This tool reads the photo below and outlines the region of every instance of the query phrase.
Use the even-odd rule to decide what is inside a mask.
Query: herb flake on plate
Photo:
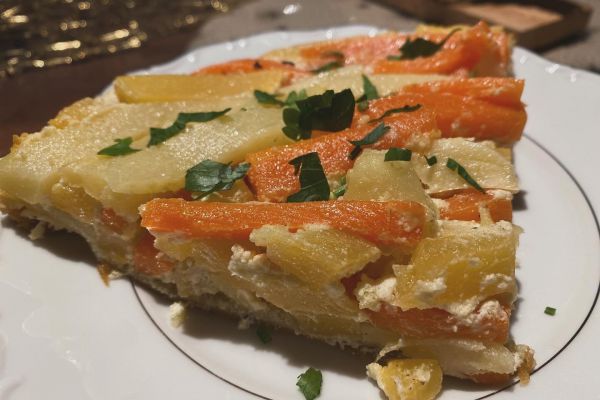
[[[298,379],[296,384],[304,396],[306,400],[313,400],[319,396],[321,391],[322,383],[322,374],[320,370],[310,367],[305,372],[298,376]]]

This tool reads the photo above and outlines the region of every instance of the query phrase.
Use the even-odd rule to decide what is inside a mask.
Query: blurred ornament
[[[223,13],[228,12],[233,1],[211,0],[90,0],[86,1],[68,0],[33,0],[25,2],[18,0],[3,0],[0,4],[0,78],[33,68],[44,68],[56,65],[67,64],[93,56],[111,54],[128,49],[140,47],[146,41],[152,38],[163,37],[173,33],[194,27],[215,13]]]

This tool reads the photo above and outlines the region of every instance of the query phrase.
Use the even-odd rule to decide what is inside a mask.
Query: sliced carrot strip
[[[521,100],[522,93],[524,88],[524,80],[511,78],[484,77],[477,78],[441,80],[409,85],[403,87],[402,92],[407,93],[433,94],[446,93],[477,98],[494,104],[522,109],[523,107]]]
[[[134,260],[133,264],[135,271],[143,275],[156,276],[166,273],[172,270],[174,266],[174,263],[167,259],[160,256],[159,251],[154,246],[154,237],[146,231],[144,231],[136,243],[134,250]]]
[[[410,60],[393,60],[381,59],[374,64],[374,72],[379,73],[428,73],[451,74],[477,70],[477,75],[496,76],[507,76],[507,67],[502,61],[502,51],[499,47],[499,42],[485,23],[479,23],[471,28],[455,33],[445,44],[441,50],[429,57],[421,57]],[[444,37],[439,33],[429,35],[414,35],[438,42]]]
[[[247,239],[253,230],[265,225],[283,225],[295,230],[307,224],[325,224],[341,231],[361,237],[374,243],[386,245],[396,245],[404,249],[413,249],[423,236],[426,214],[422,205],[412,202],[328,201],[299,203],[221,203],[191,202],[180,199],[154,199],[144,205],[141,214],[142,218],[141,225],[153,232],[177,232],[190,237],[199,238],[214,238],[240,240]]]
[[[502,106],[477,98],[449,93],[437,93],[433,92],[427,93],[404,93],[371,101],[366,113],[371,118],[376,118],[384,114],[387,110],[408,105],[420,104],[426,109],[435,112],[437,123],[443,137],[471,137],[482,140],[493,140],[499,143],[506,144],[515,142],[521,137],[527,118],[524,106],[518,108]]]
[[[300,70],[291,65],[285,64],[277,61],[262,59],[239,59],[202,68],[192,73],[192,75],[207,74],[224,74],[245,73],[263,70],[280,70],[287,71],[286,78],[283,84],[285,85],[299,78],[309,76],[312,74]]]
[[[115,211],[109,208],[103,208],[100,215],[101,222],[107,227],[116,233],[121,234],[127,225],[127,221],[119,215],[115,213]]]
[[[291,194],[300,190],[298,178],[294,173],[294,167],[288,164],[291,159],[310,152],[318,152],[326,175],[331,176],[342,175],[352,167],[354,161],[347,158],[354,146],[348,140],[360,140],[374,128],[375,124],[357,125],[339,133],[334,134],[328,133],[312,139],[301,141],[292,145],[272,148],[248,155],[245,160],[252,164],[247,176],[247,181],[259,201],[283,202]],[[386,149],[392,147],[409,147],[414,148],[415,144],[431,138],[437,133],[435,117],[431,112],[421,109],[411,113],[395,114],[385,119],[385,124],[391,128],[383,137],[371,147],[379,149]]]
[[[475,190],[471,190],[457,194],[445,200],[445,206],[440,208],[440,218],[448,220],[480,221],[479,207],[481,203],[487,207],[494,222],[503,220],[508,221],[512,221],[512,201],[508,198],[497,198],[491,194],[479,192]]]
[[[422,339],[427,338],[458,338],[479,340],[503,343],[508,339],[510,314],[510,306],[503,306],[504,313],[502,316],[482,315],[476,326],[461,323],[456,317],[444,310],[434,308],[428,309],[412,309],[404,311],[397,307],[382,303],[379,311],[364,310],[374,325],[401,334],[402,336]]]

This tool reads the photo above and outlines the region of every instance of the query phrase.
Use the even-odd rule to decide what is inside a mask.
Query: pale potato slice
[[[485,343],[473,340],[455,339],[402,339],[397,345],[393,345],[381,351],[380,356],[392,350],[400,350],[406,357],[422,359],[434,359],[438,361],[444,374],[462,378],[489,373],[513,375],[517,370],[525,358],[518,355],[526,350],[518,346],[514,352],[502,344],[494,343]]]
[[[434,307],[445,309],[455,315],[464,316],[474,311],[481,301],[491,296],[504,295],[512,299],[516,289],[514,273],[515,265],[515,258],[519,229],[515,229],[511,223],[503,221],[491,225],[463,224],[455,223],[453,229],[442,229],[441,234],[434,238],[425,238],[417,247],[408,266],[395,266],[397,281],[395,304],[403,309],[418,308],[422,309]]]
[[[362,75],[365,74],[377,89],[380,97],[384,97],[399,91],[406,85],[444,79],[450,79],[446,76],[429,74],[371,74],[366,72],[366,67],[359,65],[349,66],[318,74],[281,89],[281,93],[288,93],[292,91],[298,92],[303,89],[310,95],[320,94],[327,90],[333,90],[337,92],[345,89],[350,88],[356,99],[364,94]]]
[[[321,315],[356,321],[359,317],[357,303],[347,296],[343,285],[339,282],[333,282],[323,286],[318,290],[306,284],[271,261],[266,254],[246,249],[238,245],[234,245],[231,259],[228,266],[229,273],[250,285],[251,289],[257,296],[282,309],[295,315],[317,316]]]
[[[389,400],[433,400],[441,390],[442,376],[442,371],[437,361],[433,359],[398,359],[389,361],[385,366],[375,363],[367,364],[367,373],[370,378],[376,380],[378,386],[385,394]]]
[[[346,175],[347,187],[344,197],[345,200],[367,200],[382,201],[401,200],[418,202],[428,209],[432,218],[437,218],[437,209],[430,197],[426,194],[411,162],[407,161],[384,161],[386,150],[379,150],[365,149],[357,159],[353,167]]]
[[[252,232],[250,238],[257,246],[266,247],[267,257],[280,268],[313,287],[320,287],[335,282],[360,270],[368,263],[376,261],[381,255],[380,250],[372,244],[364,240],[324,226],[310,225],[293,233],[283,226],[264,226]]]
[[[485,189],[500,189],[516,193],[519,189],[513,165],[501,152],[497,151],[493,142],[476,142],[461,138],[451,138],[449,139],[440,139],[434,142],[427,155],[437,157],[437,163],[432,166],[428,165],[424,156],[414,155],[412,162],[419,177],[426,186],[426,192],[432,194],[450,192],[454,190],[473,188],[456,171],[449,169],[446,165],[448,158],[452,158],[459,163],[478,184]]]
[[[251,92],[256,89],[268,92],[274,92],[280,87],[284,76],[282,71],[274,71],[270,70],[245,73],[224,75],[218,74],[188,75],[147,75],[119,76],[114,83],[114,89],[119,101],[127,103],[156,102],[167,102],[187,100],[212,100]]]
[[[143,138],[132,146],[143,150],[124,156],[116,157],[92,156],[66,167],[62,171],[63,178],[71,185],[82,187],[90,195],[116,211],[121,210],[125,212],[134,210],[140,205],[134,195],[145,196],[183,189],[186,170],[203,160],[209,159],[225,163],[242,161],[247,153],[256,151],[276,145],[289,143],[289,139],[281,132],[282,122],[280,109],[256,106],[242,110],[235,110],[222,117],[203,123],[189,123],[182,132],[158,145],[144,148],[148,138]],[[133,199],[128,204],[128,198]]]

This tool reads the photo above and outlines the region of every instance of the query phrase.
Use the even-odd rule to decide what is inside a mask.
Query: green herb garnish
[[[256,99],[259,103],[263,104],[294,107],[296,102],[307,98],[306,90],[303,89],[298,92],[294,91],[290,92],[287,97],[284,101],[277,99],[282,94],[271,94],[263,91],[257,90],[254,91],[254,95]]]
[[[434,155],[430,157],[425,156],[426,160],[428,165],[431,166],[435,165],[437,162],[437,157]]]
[[[182,131],[188,123],[197,122],[207,122],[224,115],[231,110],[231,108],[227,108],[221,111],[202,112],[192,113],[179,113],[176,120],[174,121],[172,125],[166,128],[150,128],[150,140],[148,144],[148,147],[159,144],[176,135]]]
[[[132,137],[121,138],[123,139],[118,138],[114,140],[115,144],[104,148],[97,152],[98,155],[113,156],[118,156],[130,154],[141,150],[137,149],[134,149],[130,147],[133,140]]]
[[[548,315],[553,316],[556,314],[556,309],[552,307],[546,307],[544,311],[544,313]]]
[[[384,159],[384,161],[410,161],[412,157],[412,151],[409,149],[403,148],[399,148],[393,147],[395,148],[390,148],[386,153]]]
[[[277,94],[270,94],[266,92],[258,90],[254,90],[254,95],[257,101],[262,104],[269,104],[282,106],[286,104],[282,101],[276,98]]]
[[[272,339],[271,334],[268,328],[264,325],[261,324],[257,326],[256,333],[261,342],[264,344],[270,343]]]
[[[362,146],[371,145],[378,141],[390,128],[383,123],[381,123],[376,127],[362,139],[357,141],[349,141],[355,146],[352,150],[349,155],[349,159],[353,160],[359,155],[362,149]]]
[[[317,152],[311,152],[295,158],[288,162],[295,167],[294,173],[299,176],[301,190],[287,197],[287,202],[295,202],[324,201],[329,199],[330,188]]]
[[[368,106],[368,102],[371,100],[378,99],[379,97],[378,91],[371,81],[369,80],[367,76],[363,74],[362,76],[363,84],[363,90],[364,94],[358,99],[357,98],[358,104],[358,109],[361,111],[365,111]]]
[[[345,194],[347,186],[346,176],[345,176],[341,178],[339,183],[339,187],[332,192],[332,196],[337,199]]]
[[[230,163],[226,164],[210,160],[205,160],[187,170],[185,177],[185,189],[192,193],[193,199],[199,199],[205,197],[210,194],[218,191],[231,189],[235,181],[245,176],[250,167],[250,163],[240,163],[234,168],[231,167]]]
[[[336,93],[332,90],[327,90],[323,94],[311,96],[304,99],[295,100],[294,105],[283,110],[283,120],[285,125],[282,130],[286,136],[294,140],[306,139],[311,137],[312,130],[320,130],[330,132],[338,132],[350,126],[354,114],[355,100],[350,89],[346,89]]]
[[[464,167],[452,158],[447,159],[446,167],[452,170],[457,172],[457,174],[465,180],[468,184],[472,186],[476,189],[481,192],[485,192],[483,188],[471,177]]]
[[[394,61],[415,59],[419,57],[428,57],[433,55],[438,52],[452,35],[459,30],[458,28],[453,30],[439,43],[434,42],[418,37],[411,40],[409,37],[404,44],[399,49],[401,54],[399,55],[388,56],[387,59]]]
[[[342,67],[345,63],[338,61],[333,61],[325,64],[315,69],[310,71],[310,72],[315,73],[327,72],[328,71]]]
[[[298,376],[298,379],[296,384],[304,396],[306,400],[313,400],[319,396],[321,391],[322,383],[322,375],[321,371],[310,367],[302,374]]]
[[[408,105],[401,107],[387,110],[379,117],[368,121],[369,123],[378,122],[387,117],[394,114],[399,113],[409,112],[413,112],[421,108],[421,104],[417,104],[412,106]]]

